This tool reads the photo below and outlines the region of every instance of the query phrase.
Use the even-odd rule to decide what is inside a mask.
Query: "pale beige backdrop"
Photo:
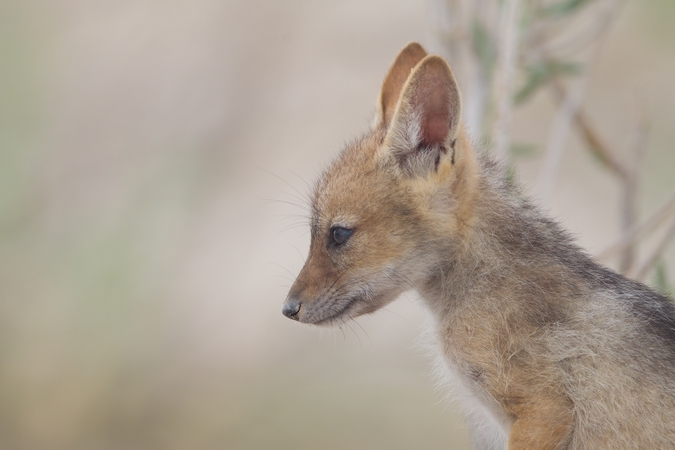
[[[279,313],[286,291],[303,262],[309,239],[302,198],[325,163],[350,139],[368,128],[381,80],[396,52],[412,39],[438,50],[428,29],[428,5],[421,1],[359,0],[339,1],[172,0],[80,1],[5,0],[0,3],[0,448],[7,449],[463,449],[469,446],[458,412],[432,378],[432,361],[421,338],[424,317],[418,300],[411,293],[383,311],[342,330],[316,329],[291,322]],[[586,107],[612,145],[622,146],[629,137],[635,93],[645,99],[651,127],[642,193],[642,212],[651,211],[675,190],[675,139],[675,5],[671,0],[629,1],[594,67]],[[573,138],[548,208],[594,253],[618,235],[616,185]],[[543,146],[554,107],[542,93],[514,119],[515,141]],[[525,184],[535,181],[541,160],[535,155],[517,162],[519,177]]]

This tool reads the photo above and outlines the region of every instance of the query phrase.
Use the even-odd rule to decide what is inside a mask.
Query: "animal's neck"
[[[521,197],[517,190],[506,183],[490,183],[499,169],[487,161],[483,161],[477,178],[476,189],[470,216],[466,218],[467,228],[450,250],[444,249],[438,257],[439,264],[420,289],[420,293],[434,312],[442,318],[467,302],[475,302],[484,299],[502,299],[506,302],[524,295],[530,290],[544,293],[548,290],[559,291],[565,277],[561,273],[570,273],[570,265],[586,259],[554,222],[547,219]],[[524,285],[530,286],[523,290]]]

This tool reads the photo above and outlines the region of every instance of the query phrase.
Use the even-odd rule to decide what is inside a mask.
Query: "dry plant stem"
[[[626,179],[622,187],[621,229],[622,234],[633,227],[637,220],[637,189],[638,183],[637,176],[632,176]],[[625,246],[621,254],[618,269],[620,273],[626,274],[630,267],[634,264],[636,253],[636,241]]]
[[[644,153],[648,125],[645,118],[644,109],[640,108],[639,118],[636,122],[633,140],[628,157],[627,171],[629,176],[624,180],[623,187],[622,210],[622,234],[633,228],[637,222],[638,212],[637,198],[639,181],[639,171]],[[619,264],[619,271],[625,273],[634,265],[636,256],[636,242],[631,242],[622,252]]]
[[[667,245],[675,236],[675,215],[671,217],[667,230],[652,252],[640,266],[636,264],[627,271],[626,275],[631,278],[635,279],[639,281],[643,281],[659,260],[667,247]]]
[[[613,152],[605,145],[603,141],[596,132],[590,125],[590,121],[582,110],[579,110],[575,117],[575,122],[584,139],[587,143],[591,152],[596,156],[617,176],[623,179],[627,178],[629,174],[623,164]]]
[[[462,47],[461,60],[465,66],[464,74],[466,79],[471,81],[467,83],[469,95],[466,98],[466,106],[465,123],[470,133],[474,138],[478,139],[483,135],[486,104],[485,100],[489,93],[490,88],[489,83],[489,77],[482,71],[480,66],[472,54],[472,48],[474,44],[472,39],[467,39],[464,46]]]
[[[501,11],[499,41],[494,93],[496,112],[492,133],[494,145],[494,153],[499,161],[508,162],[509,132],[510,117],[513,104],[512,100],[513,92],[512,84],[516,66],[518,53],[520,5],[520,0],[504,0]]]
[[[431,0],[430,5],[431,12],[430,21],[433,35],[443,49],[443,53],[451,63],[456,77],[464,92],[463,102],[465,123],[472,137],[478,139],[482,136],[485,112],[485,98],[489,94],[488,77],[482,73],[480,65],[475,53],[475,45],[471,31],[473,20],[479,20],[476,9],[483,5],[478,4],[473,0]],[[483,16],[486,11],[481,11]]]
[[[645,237],[650,234],[660,225],[666,220],[675,216],[675,195],[673,195],[666,203],[649,218],[639,225],[635,226],[626,232],[613,243],[595,257],[599,260],[605,261],[622,252],[629,246],[634,244]]]
[[[574,117],[574,122],[581,136],[587,145],[592,154],[615,175],[621,179],[625,179],[630,177],[629,171],[624,164],[619,158],[605,143],[591,125],[589,120],[583,110],[578,109]],[[554,80],[551,84],[554,93],[557,100],[563,102],[566,96],[566,90],[559,81]]]
[[[605,6],[591,16],[593,18],[587,22],[590,24],[579,28],[577,24],[569,24],[576,27],[574,34],[572,33],[563,39],[547,39],[540,44],[542,53],[549,55],[569,55],[577,53],[599,41],[615,21],[620,12],[625,0],[611,0],[606,2]]]
[[[544,160],[543,167],[538,180],[538,193],[540,199],[544,204],[550,195],[555,182],[566,146],[567,140],[572,124],[574,118],[583,100],[588,77],[585,76],[574,85],[576,86],[567,92],[565,98],[560,107],[554,121],[552,130],[549,135],[549,138],[544,156]]]
[[[593,36],[586,44],[586,48],[591,47],[585,58],[583,74],[578,81],[574,82],[572,89],[565,89],[560,79],[553,79],[551,85],[560,104],[558,112],[554,121],[545,152],[543,168],[539,178],[538,191],[540,198],[544,203],[549,196],[554,184],[566,145],[568,136],[573,123],[579,126],[580,117],[584,123],[582,125],[593,144],[609,155],[614,156],[602,143],[590,127],[580,110],[592,65],[602,43],[601,38],[618,12],[620,0],[614,0],[609,2],[607,7],[593,18]],[[547,48],[546,39],[541,35],[543,30],[539,30],[536,41],[542,42],[534,53],[544,60],[551,59],[545,55],[552,55],[551,50]]]
[[[633,228],[637,220],[637,202],[638,176],[641,158],[644,151],[644,143],[646,138],[647,128],[646,121],[642,113],[636,127],[634,143],[631,147],[628,161],[624,162],[606,145],[597,132],[590,124],[589,120],[582,110],[577,109],[574,119],[578,129],[588,148],[603,164],[606,168],[618,178],[622,186],[621,215],[621,230],[624,235]],[[619,271],[625,273],[634,265],[636,250],[635,246],[637,241],[632,239],[625,242],[618,251],[621,255],[619,266]],[[569,96],[562,84],[555,80],[551,85],[557,97],[560,101]]]

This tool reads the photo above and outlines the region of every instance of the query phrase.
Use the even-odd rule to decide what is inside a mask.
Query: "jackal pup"
[[[344,150],[320,178],[313,193],[310,253],[283,306],[283,314],[302,323],[335,325],[383,307],[409,288],[418,291],[433,319],[437,344],[445,371],[457,387],[477,448],[568,449],[675,448],[675,309],[669,299],[598,264],[576,246],[560,226],[537,211],[487,155],[474,149],[461,122],[461,97],[450,67],[440,56],[428,55],[419,44],[411,43],[401,51],[384,79],[372,130]]]

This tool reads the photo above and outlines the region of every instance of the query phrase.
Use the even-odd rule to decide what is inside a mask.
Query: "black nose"
[[[297,314],[300,309],[300,303],[293,301],[287,301],[282,308],[282,313],[287,317],[296,320],[298,320]]]

